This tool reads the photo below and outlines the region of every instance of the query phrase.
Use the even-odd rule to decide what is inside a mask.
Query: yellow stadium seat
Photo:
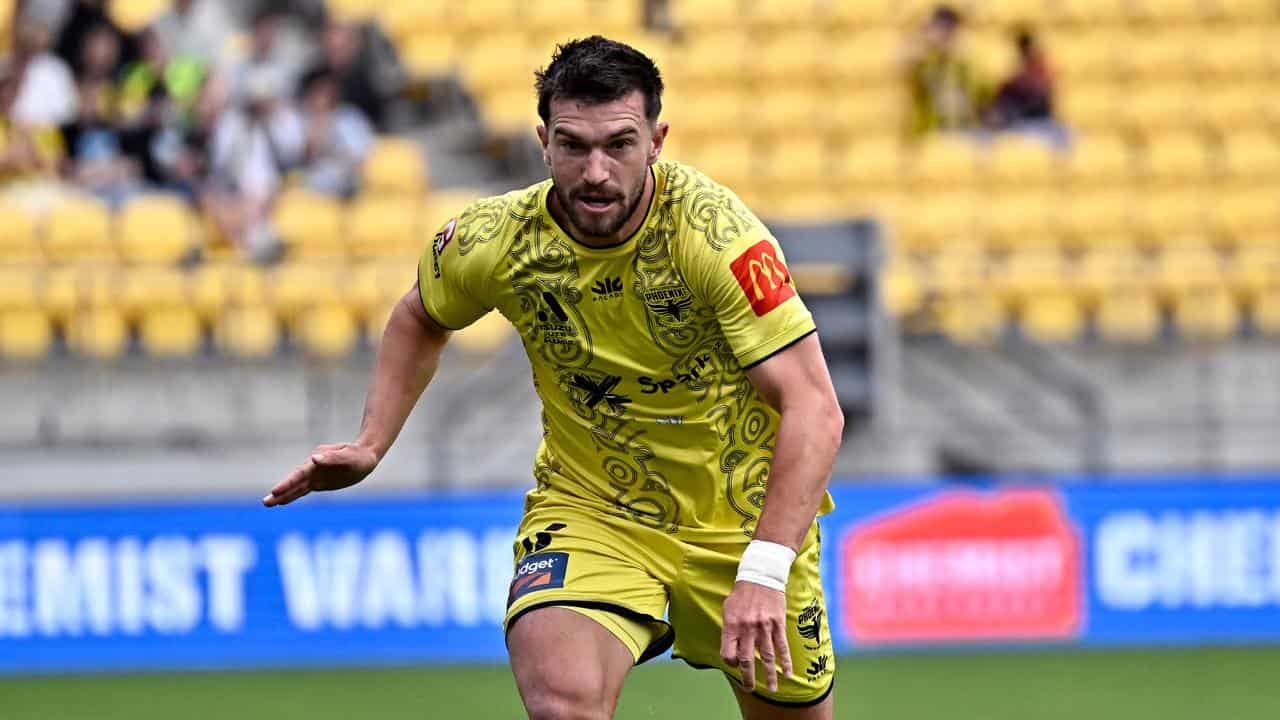
[[[0,310],[0,357],[10,360],[39,360],[47,356],[52,346],[53,336],[53,327],[48,316],[38,309],[29,308],[18,310]]]
[[[457,71],[458,61],[454,38],[450,35],[422,35],[411,37],[401,45],[400,59],[409,73],[415,77],[445,76]]]
[[[832,173],[831,152],[821,138],[799,136],[782,140],[768,146],[768,152],[763,163],[762,174],[764,181],[779,190],[786,190],[812,196],[814,189],[827,187]]]
[[[916,187],[945,187],[951,189],[961,189],[976,185],[978,152],[973,142],[963,137],[939,136],[926,140],[913,155],[907,158],[906,170],[909,182]]]
[[[40,263],[44,259],[38,237],[38,225],[36,216],[23,208],[0,203],[0,228],[4,229],[0,234],[0,257],[7,263]]]
[[[354,203],[348,212],[346,221],[348,245],[352,255],[359,258],[422,253],[425,245],[423,230],[419,222],[422,201],[410,198],[365,196]]]
[[[1225,19],[1233,21],[1250,21],[1273,22],[1277,20],[1277,8],[1273,0],[1209,0],[1212,4],[1215,14]]]
[[[32,267],[12,265],[0,265],[0,311],[32,309],[40,306],[43,275],[38,267]]]
[[[1174,189],[1175,190],[1145,192],[1138,195],[1132,208],[1134,228],[1140,235],[1144,244],[1159,246],[1175,239],[1206,234],[1208,230],[1208,216],[1204,195],[1196,190]]]
[[[383,137],[376,142],[364,164],[362,191],[384,194],[419,195],[428,188],[429,176],[424,148],[416,141],[406,138]]]
[[[384,0],[341,0],[336,4],[330,1],[329,9],[341,17],[344,11],[340,9],[341,5],[353,3],[366,7],[353,7],[349,11],[358,23],[375,16],[380,25],[401,48],[408,39],[426,36],[444,37],[456,34],[451,22],[449,0],[416,0],[409,2],[388,2]]]
[[[1155,263],[1155,284],[1164,299],[1173,299],[1187,294],[1223,286],[1225,278],[1223,262],[1221,256],[1205,242],[1191,238],[1179,240],[1162,249]]]
[[[897,20],[896,7],[897,3],[892,0],[861,0],[857,2],[818,2],[816,22],[825,27],[864,29],[871,26],[885,26],[893,24]]]
[[[87,198],[78,198],[60,203],[51,209],[47,218],[45,233],[45,253],[48,259],[54,262],[107,261],[115,259],[115,249],[111,241],[110,228],[110,214],[106,205],[99,201]]]
[[[1165,84],[1159,85],[1142,86],[1128,94],[1125,102],[1120,105],[1117,121],[1120,126],[1135,134],[1149,136],[1170,130],[1193,129],[1202,123],[1199,107],[1198,87],[1192,84]]]
[[[1251,26],[1234,26],[1202,36],[1194,60],[1196,69],[1208,78],[1223,81],[1238,82],[1246,78],[1261,79],[1267,75],[1271,57],[1270,46],[1274,44],[1274,29],[1263,25]]]
[[[753,49],[747,34],[740,30],[722,30],[711,32],[690,34],[683,43],[672,48],[673,57],[664,72],[670,74],[672,86],[685,91],[694,86],[706,88],[740,83],[746,69],[748,59]]]
[[[1270,242],[1259,245],[1245,245],[1236,248],[1223,267],[1223,280],[1235,296],[1246,302],[1252,302],[1274,289],[1280,288],[1280,242]]]
[[[812,27],[817,17],[817,2],[813,0],[749,0],[742,5],[742,16],[747,24],[759,30],[769,30],[778,31],[790,27]]]
[[[384,287],[382,266],[389,262],[384,260],[363,262],[353,268],[348,272],[343,294],[344,304],[351,308],[358,317],[366,317],[372,312],[392,302],[409,287],[397,285],[398,294],[393,294],[390,288]],[[406,258],[406,263],[411,266],[416,262],[413,258]]]
[[[1133,166],[1129,146],[1114,135],[1085,135],[1075,146],[1067,157],[1064,167],[1069,182],[1073,187],[1081,189],[1092,189],[1102,186],[1110,186],[1129,183],[1133,176]]]
[[[1128,235],[1133,231],[1133,216],[1134,198],[1127,192],[1102,191],[1098,192],[1081,192],[1071,195],[1064,203],[1057,216],[1061,231],[1066,235],[1073,236],[1072,245],[1091,245],[1093,236]]]
[[[836,176],[842,184],[859,188],[896,188],[903,170],[900,146],[896,137],[873,137],[848,145],[838,158]]]
[[[129,0],[129,2],[113,2],[108,5],[111,18],[123,29],[130,32],[139,32],[167,10],[171,4],[168,0]]]
[[[1259,84],[1240,84],[1234,82],[1223,87],[1208,89],[1201,105],[1201,115],[1207,128],[1223,138],[1242,131],[1246,132],[1259,130],[1265,127],[1267,123],[1264,100],[1270,92],[1269,87]]]
[[[1263,336],[1272,337],[1280,336],[1280,288],[1276,288],[1260,296],[1254,304],[1252,310],[1253,323],[1257,331]]]
[[[1123,24],[1131,18],[1134,8],[1130,0],[1061,0],[1053,5],[1059,20],[1093,26]]]
[[[68,335],[69,345],[74,352],[83,356],[101,359],[109,359],[121,356],[126,351],[129,337],[128,328],[123,316],[117,309],[109,307],[83,308],[71,317]]]
[[[697,34],[705,30],[737,25],[744,5],[740,0],[672,0],[669,4],[673,21],[676,26],[687,30],[691,34]]]
[[[637,30],[644,25],[644,14],[643,3],[619,2],[612,0],[588,0],[587,14],[583,17],[597,33],[601,32],[612,37],[622,37],[622,33],[629,30]]]
[[[152,310],[143,315],[139,324],[139,335],[142,347],[148,355],[156,357],[186,357],[194,355],[199,351],[203,343],[204,333],[198,314],[191,307],[166,307]]]
[[[73,266],[48,268],[39,285],[39,305],[52,319],[61,324],[66,323],[81,305],[81,277],[85,271],[81,268]]]
[[[146,267],[127,271],[120,280],[118,296],[115,303],[125,315],[126,319],[135,319],[157,309],[169,309],[188,306],[189,300],[189,279],[186,273],[178,269]]]
[[[1006,247],[1019,245],[1044,244],[1055,236],[1055,209],[1058,199],[1050,193],[1033,191],[1023,192],[1011,191],[994,195],[983,207],[981,217],[985,242],[990,247]]]
[[[354,349],[358,338],[358,331],[355,320],[349,309],[340,304],[323,304],[304,311],[295,325],[296,337],[302,349],[309,355],[320,357],[335,357],[347,355]]]
[[[286,263],[276,268],[271,274],[268,281],[270,305],[282,319],[290,322],[306,309],[318,306],[337,304],[341,303],[344,271],[339,266],[331,264],[297,263]]]
[[[220,316],[215,331],[215,343],[219,351],[230,356],[242,358],[259,358],[273,355],[279,347],[280,339],[280,327],[275,317],[268,308],[261,306],[246,306],[229,309]]]
[[[481,108],[484,122],[489,129],[497,133],[521,136],[531,139],[536,138],[536,128],[540,123],[537,111],[536,101],[527,90],[499,92],[483,99]]]
[[[1098,332],[1101,338],[1109,342],[1128,343],[1146,343],[1155,340],[1160,332],[1162,320],[1160,310],[1154,298],[1148,293],[1141,290],[1119,289],[1106,294],[1097,308],[1096,320]]]
[[[697,140],[722,135],[724,126],[742,127],[747,120],[745,96],[734,90],[713,90],[701,93],[676,92],[664,101],[664,112],[671,128],[670,135],[691,140]]]
[[[1210,182],[1213,162],[1212,154],[1204,141],[1198,136],[1189,132],[1175,131],[1151,137],[1147,144],[1145,156],[1146,177],[1151,183],[1193,185],[1202,185]]]
[[[1280,142],[1272,136],[1259,132],[1250,132],[1228,136],[1225,141],[1224,155],[1227,172],[1233,181],[1244,183],[1265,182],[1274,182],[1280,179]]]
[[[1003,301],[1011,305],[1018,305],[1030,299],[1049,293],[1055,293],[1064,290],[1066,261],[1054,247],[1037,246],[1033,248],[1020,248],[1013,251],[1001,262],[992,265],[990,286]]]
[[[818,128],[828,134],[854,141],[860,141],[867,136],[879,137],[894,134],[894,143],[899,142],[902,116],[905,110],[906,99],[900,88],[893,86],[883,86],[838,93],[820,98],[824,110],[819,116]]]
[[[974,20],[981,24],[987,24],[1002,28],[1012,25],[1023,24],[1031,22],[1041,22],[1046,18],[1047,5],[1046,0],[1001,0],[1000,2],[978,3],[972,3],[969,8]]]
[[[1144,289],[1150,285],[1149,270],[1145,261],[1131,246],[1118,243],[1109,247],[1089,249],[1079,261],[1067,279],[1077,294],[1093,302],[1113,292],[1124,289]]]
[[[788,192],[767,193],[764,201],[753,204],[751,208],[768,222],[798,222],[802,223],[829,222],[852,218],[859,213],[850,207],[841,194],[815,187],[805,190],[792,190]],[[820,286],[825,287],[834,281],[826,270],[809,268],[814,271],[811,277],[812,284],[802,285],[805,290],[814,291]]]
[[[192,270],[188,279],[188,301],[204,320],[212,321],[232,302],[231,295],[232,274],[236,272],[237,266],[233,264],[213,262],[207,262]]]
[[[591,0],[527,0],[523,5],[520,21],[537,33],[549,33],[561,31],[567,23],[576,23],[587,17],[594,4]]]
[[[964,344],[988,344],[996,340],[1002,332],[1005,318],[1004,309],[989,293],[974,292],[948,297],[942,302],[938,315],[940,329],[954,341]]]
[[[173,196],[150,195],[131,200],[119,213],[116,220],[116,239],[121,256],[127,263],[174,263],[184,258],[195,246],[194,222],[185,203]]]
[[[499,312],[490,312],[465,329],[454,332],[451,341],[465,351],[478,354],[494,352],[504,344],[513,334],[513,329],[509,322]]]
[[[756,101],[769,111],[754,113],[748,117],[748,130],[760,139],[769,140],[768,136],[780,136],[784,138],[793,138],[806,133],[796,131],[802,128],[812,128],[817,124],[818,119],[826,109],[820,97],[809,89],[801,87],[788,89],[766,90],[759,94]]]
[[[485,196],[485,192],[478,188],[455,187],[447,189],[437,189],[428,194],[425,205],[420,214],[421,227],[423,228],[424,240],[428,240],[451,219],[456,218],[465,208]]]
[[[1134,15],[1140,20],[1159,25],[1194,24],[1207,20],[1213,11],[1212,4],[1215,0],[1134,0]]]
[[[1163,80],[1185,76],[1198,44],[1199,35],[1175,29],[1152,29],[1147,27],[1133,29],[1128,39],[1122,47],[1118,59],[1131,82],[1138,83]],[[1173,0],[1160,0],[1161,5]]]
[[[1098,85],[1069,86],[1058,94],[1059,114],[1072,126],[1088,133],[1111,133],[1116,131],[1121,115],[1121,109],[1126,101],[1123,94],[1113,85]]]
[[[341,204],[333,198],[299,189],[284,192],[277,201],[273,213],[273,223],[290,257],[308,258],[321,257],[341,257],[345,252],[341,221]]]
[[[727,137],[720,140],[706,142],[697,148],[691,157],[693,165],[713,179],[732,188],[736,188],[754,182],[759,175],[752,146],[748,141],[740,138]]]
[[[879,296],[888,313],[894,317],[902,317],[916,312],[921,308],[924,298],[923,282],[918,272],[904,266],[900,262],[891,265],[882,272],[880,278],[880,291]]]
[[[1067,83],[1074,85],[1111,81],[1119,78],[1121,65],[1119,54],[1125,50],[1126,35],[1119,31],[1108,29],[1094,30],[1065,31],[1055,34],[1048,43],[1055,70],[1059,72]]]
[[[513,20],[519,17],[521,8],[525,3],[520,0],[467,0],[467,2],[450,3],[448,21],[460,30],[473,31],[479,33],[490,32],[497,28],[509,27],[513,24]]]
[[[803,82],[827,70],[830,66],[825,62],[827,54],[827,38],[815,29],[770,33],[759,42],[747,58],[747,72],[755,81],[763,83],[766,87],[775,82],[786,85]],[[777,106],[769,104],[770,112]]]
[[[1019,323],[1023,333],[1028,337],[1039,342],[1050,343],[1068,343],[1079,339],[1083,334],[1087,317],[1084,309],[1076,298],[1064,291],[1033,296],[1027,299],[1021,308]]]
[[[978,247],[976,220],[978,216],[977,198],[973,194],[965,192],[938,192],[911,203],[909,217],[901,218],[897,231],[901,237],[905,248],[913,250],[939,248],[953,245]]]
[[[505,89],[529,88],[534,70],[547,62],[547,52],[530,44],[525,33],[520,28],[508,28],[501,30],[495,29],[477,36],[473,41],[460,43],[457,47],[463,84],[471,91],[482,96]]]
[[[1228,191],[1214,194],[1209,209],[1211,226],[1217,234],[1227,240],[1240,244],[1248,243],[1250,236],[1261,233],[1274,233],[1280,226],[1280,204],[1273,189],[1249,186],[1232,188]]]
[[[1043,143],[1017,136],[1005,136],[997,139],[991,147],[989,156],[985,158],[982,166],[990,180],[996,184],[1020,188],[1047,186],[1056,180],[1062,159],[1057,152]]]
[[[1210,287],[1196,290],[1178,295],[1174,303],[1174,319],[1180,336],[1185,340],[1198,341],[1218,341],[1232,338],[1237,334],[1240,324],[1240,311],[1232,294],[1223,287]]]
[[[900,31],[888,29],[877,28],[839,34],[824,48],[827,70],[835,79],[863,83],[888,83],[896,80],[902,69],[899,59],[906,39]]]

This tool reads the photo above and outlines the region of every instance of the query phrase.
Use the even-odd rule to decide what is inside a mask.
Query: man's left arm
[[[724,604],[721,658],[742,671],[744,686],[755,688],[755,655],[758,650],[765,672],[766,687],[777,689],[777,666],[788,676],[793,671],[786,634],[786,581],[791,564],[815,518],[827,490],[834,458],[842,439],[843,419],[816,333],[811,333],[790,347],[748,370],[747,376],[762,396],[781,416],[764,504],[753,540],[745,554],[733,589]]]

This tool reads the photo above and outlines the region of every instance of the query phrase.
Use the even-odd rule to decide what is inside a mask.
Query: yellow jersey
[[[531,363],[534,386],[542,402],[544,435],[535,459],[536,488],[527,496],[526,511],[550,498],[575,502],[659,529],[709,541],[752,536],[764,498],[780,416],[751,385],[744,372],[816,330],[811,315],[797,294],[776,239],[733,193],[689,166],[663,160],[652,167],[654,191],[643,225],[626,241],[604,248],[585,246],[560,227],[546,206],[552,180],[472,204],[442,227],[419,261],[419,287],[425,311],[441,326],[457,330],[496,309],[518,330]],[[821,512],[832,508],[828,495]]]

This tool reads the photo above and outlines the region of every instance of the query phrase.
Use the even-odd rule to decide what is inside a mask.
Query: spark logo
[[[789,272],[771,242],[767,240],[761,240],[743,253],[731,263],[731,270],[757,316],[763,316],[796,294]]]
[[[865,643],[921,642],[1010,639],[1040,640],[1069,638],[1077,635],[1082,623],[1082,587],[1079,538],[1066,517],[1059,498],[1049,491],[1021,490],[988,495],[965,492],[948,493],[895,512],[854,529],[844,537],[840,577],[844,626],[854,641]]]

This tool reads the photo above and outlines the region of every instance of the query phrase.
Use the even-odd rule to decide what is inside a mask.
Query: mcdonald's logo
[[[789,272],[781,259],[775,246],[768,240],[761,240],[743,253],[731,263],[731,270],[757,316],[763,316],[796,294]]]

